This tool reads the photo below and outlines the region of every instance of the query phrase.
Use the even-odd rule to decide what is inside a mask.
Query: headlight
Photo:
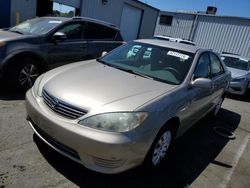
[[[36,80],[32,88],[32,92],[34,96],[39,96],[39,92],[38,94],[40,84],[42,79],[44,75],[45,74],[43,74],[39,76]]]
[[[141,124],[147,117],[149,113],[143,112],[129,112],[119,113],[113,112],[115,113],[98,114],[79,121],[79,124],[84,126],[106,131],[117,132],[124,132],[129,131],[135,128]]]
[[[230,81],[234,82],[238,82],[245,81],[246,80],[246,76],[244,76],[240,77],[234,78]]]

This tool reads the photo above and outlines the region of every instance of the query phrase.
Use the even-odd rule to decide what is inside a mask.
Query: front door
[[[181,134],[187,130],[188,129],[196,122],[211,108],[212,104],[211,100],[212,96],[212,88],[208,88],[190,87],[192,88],[187,88],[186,93],[185,91],[186,102],[182,108],[179,113],[183,117],[181,127]],[[193,74],[193,80],[197,79],[198,78],[206,78],[210,79],[210,61],[209,56],[206,52],[200,56],[200,57],[197,63],[195,70]]]
[[[84,26],[81,22],[77,23],[71,23],[64,26],[55,32],[60,32],[65,33],[67,38],[63,40],[51,42],[48,47],[49,59],[49,63],[52,68],[61,65],[77,61],[84,60],[84,59],[86,55],[87,45],[86,40],[83,39]]]

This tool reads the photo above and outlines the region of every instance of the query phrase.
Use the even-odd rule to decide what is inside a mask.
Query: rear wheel
[[[36,63],[33,59],[29,58],[22,58],[19,60],[15,60],[9,67],[7,73],[7,79],[10,83],[11,85],[17,89],[23,89],[27,90],[27,89],[31,88],[34,83],[36,79],[42,72],[42,71],[38,63]]]

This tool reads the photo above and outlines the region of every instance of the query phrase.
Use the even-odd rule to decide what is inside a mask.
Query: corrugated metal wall
[[[194,15],[187,15],[182,14],[168,13],[167,15],[173,16],[172,24],[171,26],[161,25],[159,24],[160,16],[158,17],[157,24],[155,32],[155,35],[164,35],[173,37],[180,38],[188,39],[191,31],[192,25],[194,19]]]
[[[211,48],[218,52],[228,52],[240,54],[244,56],[250,57],[250,20],[244,19],[231,18],[223,17],[199,16],[198,21],[197,29],[195,33],[194,40],[198,46],[201,46],[207,48]]]
[[[11,0],[11,25],[16,25],[17,17],[19,17],[20,22],[24,21],[28,19],[34,18],[36,15],[36,5],[37,1],[35,0]]]
[[[227,52],[236,53],[250,58],[250,19],[232,17],[212,16],[208,15],[179,13],[167,12],[161,12],[159,15],[155,31],[155,35],[165,35],[173,37],[177,37],[187,39],[192,39],[198,46],[212,49],[220,53],[223,52]],[[159,24],[160,15],[172,15],[173,17],[172,26],[165,26]],[[197,22],[195,22],[195,15],[198,15]],[[191,32],[193,33],[191,36]]]
[[[1,4],[0,9],[0,28],[2,28],[9,27],[10,25],[10,14],[11,4],[11,0],[0,0],[0,6]]]

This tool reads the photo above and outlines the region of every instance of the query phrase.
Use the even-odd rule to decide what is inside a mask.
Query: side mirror
[[[67,37],[65,33],[61,32],[57,32],[53,34],[55,35],[52,36],[52,39],[57,41],[60,40],[65,40]]]
[[[108,53],[105,51],[103,51],[101,55],[102,58],[104,56]]]
[[[212,81],[210,79],[204,78],[199,78],[195,79],[194,81],[192,81],[190,85],[194,87],[204,88],[211,89],[212,87]]]

